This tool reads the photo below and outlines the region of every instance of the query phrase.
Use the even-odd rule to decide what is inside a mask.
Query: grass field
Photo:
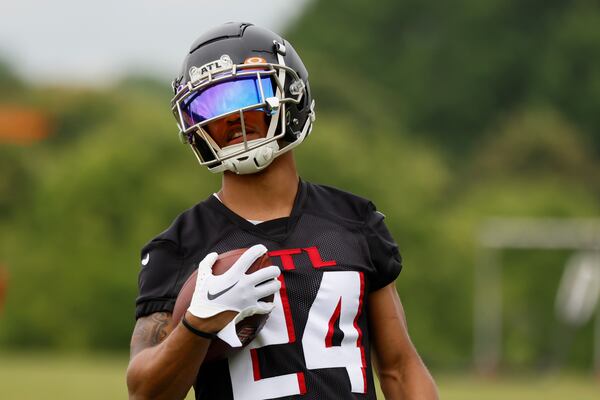
[[[125,374],[127,359],[116,357],[99,357],[32,355],[0,354],[0,400],[55,399],[67,400],[76,399],[126,399]],[[590,377],[560,376],[549,378],[502,378],[484,381],[464,376],[437,375],[442,400],[449,400],[593,400],[600,399],[600,382],[594,381]],[[187,399],[193,399],[191,393]]]

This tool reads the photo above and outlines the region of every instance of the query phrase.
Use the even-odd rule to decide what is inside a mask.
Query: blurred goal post
[[[600,251],[600,219],[508,218],[490,218],[485,221],[477,235],[477,255],[474,275],[474,344],[473,353],[475,369],[482,374],[494,374],[499,367],[502,343],[502,292],[501,279],[502,273],[501,252],[510,249],[572,250],[576,252],[589,252],[597,255]],[[600,307],[596,306],[594,328],[594,371],[600,377]],[[600,270],[600,265],[595,266]]]

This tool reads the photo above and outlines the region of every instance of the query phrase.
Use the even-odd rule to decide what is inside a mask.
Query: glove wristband
[[[181,321],[184,326],[191,332],[196,335],[203,338],[209,339],[213,339],[217,337],[217,335],[212,333],[205,332],[197,329],[190,324],[186,319],[184,315]]]

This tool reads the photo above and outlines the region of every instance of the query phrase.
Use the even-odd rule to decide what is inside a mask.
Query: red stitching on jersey
[[[282,264],[282,268],[285,270],[293,270],[296,268],[293,259],[292,255],[298,254],[302,253],[300,248],[295,248],[297,249],[293,249],[279,250],[269,251],[268,254],[271,257],[280,257]]]
[[[259,381],[261,378],[257,349],[251,349],[250,352],[252,361],[254,382],[255,381]]]
[[[361,367],[363,377],[364,385],[364,393],[367,393],[366,365],[365,351],[362,343],[362,331],[358,324],[358,320],[361,314],[362,310],[363,301],[364,293],[364,276],[362,272],[359,272],[360,280],[360,287],[359,304],[357,313],[354,319],[354,326],[358,333],[357,345],[360,349],[361,354],[362,368]]]
[[[283,275],[279,275],[278,279],[281,283],[280,293],[286,324],[288,335],[289,343],[295,342],[295,332],[292,318],[291,309],[289,303],[285,281]]]
[[[329,321],[327,334],[325,338],[325,347],[329,348],[333,346],[332,342],[333,338],[334,330],[334,326],[335,322],[339,319],[341,311],[341,303],[342,299],[341,296],[336,307]]]
[[[298,394],[303,395],[307,393],[306,387],[304,373],[302,372],[298,372],[297,375],[298,382],[300,393]]]
[[[304,251],[307,252],[311,262],[314,268],[318,269],[319,268],[333,266],[337,265],[336,260],[323,261],[317,247],[313,246],[314,247],[303,248]]]

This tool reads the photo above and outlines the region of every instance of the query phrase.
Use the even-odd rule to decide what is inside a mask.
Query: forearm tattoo
[[[145,317],[139,318],[136,324],[132,335],[131,344],[131,358],[144,349],[150,347],[154,346],[162,342],[167,337],[171,330],[169,326],[171,321],[171,313],[165,312],[158,312]]]

